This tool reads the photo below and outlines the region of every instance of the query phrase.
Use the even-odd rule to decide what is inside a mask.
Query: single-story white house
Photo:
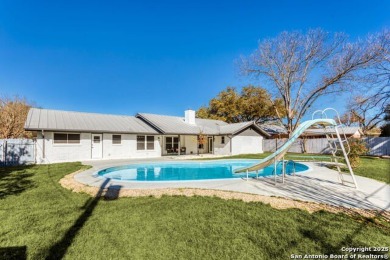
[[[76,112],[31,108],[25,124],[25,130],[36,132],[36,163],[44,163],[65,162],[96,159],[150,158],[159,157],[166,155],[200,154],[231,155],[257,153],[262,153],[262,139],[270,135],[252,122],[229,124],[222,121],[195,118],[195,111],[186,109],[184,117],[140,113],[135,116],[114,115]]]

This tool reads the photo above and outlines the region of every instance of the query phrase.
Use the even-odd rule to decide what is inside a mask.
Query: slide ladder
[[[339,174],[339,179],[342,184],[353,184],[357,189],[357,183],[351,166],[348,157],[351,149],[347,138],[344,130],[344,126],[341,122],[340,117],[338,113],[335,109],[331,108],[325,108],[327,109],[315,111],[312,116],[313,119],[317,113],[321,113],[321,117],[327,120],[328,116],[327,112],[334,112],[334,119],[336,122],[336,126],[323,126],[324,132],[329,145],[330,151],[332,156],[331,158],[333,165],[335,165],[337,170]],[[342,172],[341,169],[342,166],[346,166],[350,175],[352,179],[351,181],[345,179],[345,177]],[[339,161],[340,159],[345,161],[345,163],[340,163]]]

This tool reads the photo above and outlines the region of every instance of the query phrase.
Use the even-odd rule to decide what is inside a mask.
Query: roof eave
[[[90,130],[92,129],[85,130],[87,129],[63,129],[43,128],[31,128],[25,127],[24,130],[29,131],[40,131],[59,132],[69,132],[96,133],[112,133],[131,134],[146,134],[153,135],[157,135],[161,134],[157,132],[148,132],[136,131],[138,132],[130,131],[117,131],[100,129]]]
[[[157,131],[161,133],[159,134],[167,134],[166,132],[157,126],[149,120],[142,115],[143,114],[138,113],[134,116],[142,120],[151,127],[155,129]]]
[[[227,133],[227,134],[236,135],[243,131],[252,126],[256,128],[256,130],[257,130],[263,135],[268,138],[272,136],[266,132],[258,126],[255,122],[256,121],[250,121],[252,122],[247,122],[249,123],[245,125],[239,129],[231,133]]]

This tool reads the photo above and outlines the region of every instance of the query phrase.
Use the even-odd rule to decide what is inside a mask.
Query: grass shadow
[[[0,259],[4,259],[13,260],[13,259],[18,260],[22,260],[27,259],[27,246],[21,246],[17,247],[0,247]]]
[[[363,234],[368,225],[375,225],[386,230],[390,230],[390,226],[386,225],[386,226],[380,224],[381,220],[388,221],[388,219],[386,216],[386,210],[381,210],[376,213],[373,217],[363,217],[354,220],[361,223],[354,229],[350,230],[337,244],[333,244],[327,240],[327,234],[321,230],[321,224],[317,225],[310,229],[306,228],[300,229],[300,233],[305,237],[313,241],[320,245],[323,254],[327,255],[334,254],[345,254],[346,252],[342,251],[342,247],[349,247],[352,245],[355,247],[372,247],[371,244],[364,243],[356,244],[355,238],[360,234]],[[372,251],[368,251],[362,252],[356,252],[360,255],[365,255],[369,254],[374,255],[385,255],[389,252]],[[336,219],[335,215],[332,219]],[[316,214],[321,214],[320,212]]]
[[[111,200],[117,199],[119,197],[119,193],[121,186],[117,185],[111,185],[106,188],[106,187],[110,180],[106,179],[101,185],[98,192],[96,193],[95,197],[88,199],[81,208],[83,212],[74,223],[68,230],[64,235],[61,240],[56,243],[49,249],[47,259],[62,259],[73,242],[78,233],[82,228],[92,214],[94,210],[98,204],[102,196],[106,199]]]
[[[5,167],[0,168],[0,199],[4,199],[8,196],[20,194],[21,193],[36,186],[34,182],[31,178],[34,174],[27,170],[35,166],[29,165],[27,166]]]
[[[107,190],[104,195],[104,199],[107,200],[115,200],[119,198],[119,194],[122,187],[121,185],[110,185],[107,189]]]

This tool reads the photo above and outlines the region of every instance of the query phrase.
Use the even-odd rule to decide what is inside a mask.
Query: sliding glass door
[[[165,137],[165,149],[167,153],[178,153],[179,143],[179,138],[177,137]]]

